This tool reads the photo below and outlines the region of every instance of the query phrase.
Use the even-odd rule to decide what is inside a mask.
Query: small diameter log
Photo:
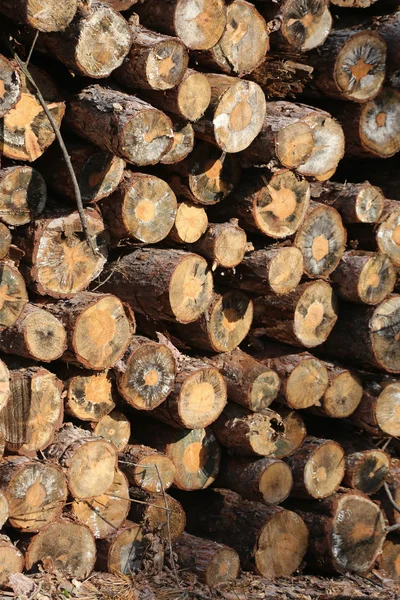
[[[241,263],[245,255],[247,243],[247,237],[245,231],[237,225],[237,219],[230,222],[224,223],[209,223],[208,227],[204,235],[198,241],[193,244],[192,249],[209,260],[214,270],[217,267],[233,268]]]
[[[46,457],[61,466],[65,473],[70,493],[76,499],[86,499],[104,494],[113,483],[117,461],[117,452],[114,445],[70,424],[67,424],[57,433],[52,444],[46,449]]]
[[[111,376],[107,371],[101,372],[89,372],[78,369],[68,368],[63,371],[64,387],[66,392],[65,403],[65,410],[67,414],[82,421],[87,421],[96,423],[111,412],[115,406]]]
[[[181,162],[183,160],[193,151],[195,140],[194,130],[192,124],[179,118],[171,116],[174,136],[173,140],[173,144],[170,150],[161,158],[160,163],[167,165]]]
[[[208,223],[208,219],[206,211],[203,207],[192,203],[189,201],[183,201],[177,204],[177,210],[174,224],[167,238],[176,243],[183,244],[190,244],[196,242],[206,231]]]
[[[125,525],[105,539],[97,540],[97,559],[95,567],[98,570],[119,575],[125,575],[130,577],[139,570],[146,547],[142,526],[127,520]]]
[[[74,99],[70,102],[68,108],[67,121],[70,127],[79,135],[105,150],[139,166],[152,165],[157,163],[163,155],[171,149],[173,141],[173,132],[171,120],[163,113],[137,97],[95,85],[85,89]]]
[[[284,434],[284,427],[280,415],[274,411],[266,408],[262,412],[252,413],[243,407],[236,404],[228,404],[221,415],[216,421],[213,426],[214,432],[219,442],[225,447],[235,451],[238,454],[248,456],[268,456],[274,453],[276,449],[276,442],[280,435]]]
[[[179,38],[167,36],[145,28],[139,25],[137,15],[133,15],[129,22],[133,38],[133,42],[121,65],[113,74],[114,78],[124,87],[160,90],[167,90],[173,88],[180,83],[188,65],[188,53],[183,43]]]
[[[164,239],[170,231],[174,223],[177,209],[177,203],[175,195],[167,183],[154,175],[142,173],[133,173],[129,171],[125,171],[123,180],[115,192],[101,202],[100,207],[105,223],[115,245],[125,238],[129,238],[149,244],[154,244]]]
[[[196,530],[213,540],[227,545],[236,550],[240,557],[241,565],[244,570],[251,570],[268,579],[284,576],[289,576],[299,568],[306,552],[308,541],[308,530],[302,519],[295,513],[276,506],[267,506],[257,502],[243,501],[239,495],[229,490],[214,489],[195,495],[193,507],[187,506],[189,531]]]
[[[299,498],[312,498],[319,499],[328,497],[336,491],[342,482],[345,472],[345,454],[343,449],[337,442],[313,437],[307,437],[302,447],[292,454],[286,460],[292,471],[294,483],[292,495]]]
[[[7,327],[0,332],[0,350],[5,353],[15,355],[34,360],[44,362],[51,362],[61,357],[65,351],[67,346],[67,334],[63,323],[49,312],[33,304],[27,304],[17,320],[14,324]]]
[[[83,204],[95,203],[111,194],[118,186],[123,175],[125,164],[124,160],[107,152],[102,151],[97,147],[78,141],[68,141],[66,145],[81,193]],[[54,192],[71,200],[75,201],[75,192],[69,171],[60,148],[55,143],[37,164],[49,188]]]
[[[178,336],[192,347],[212,352],[229,352],[238,346],[246,337],[250,329],[253,318],[253,303],[246,295],[239,291],[231,291],[220,295],[215,293],[212,303],[199,319],[187,325],[176,325],[174,329]]]
[[[18,68],[19,75],[21,82],[21,94],[14,107],[5,114],[0,131],[0,145],[2,154],[8,158],[31,162],[39,158],[55,139],[55,133],[37,97],[36,89],[26,79],[22,71]],[[60,97],[60,93],[49,75],[37,67],[30,65],[29,70],[37,85],[57,126],[60,127],[65,111],[65,104]]]
[[[227,384],[228,398],[240,404],[251,411],[257,412],[269,406],[277,396],[280,388],[280,379],[278,375],[275,371],[268,368],[258,361],[238,348],[229,352],[220,354],[215,356],[210,359],[213,364],[218,368],[224,377]]]
[[[176,361],[170,348],[163,344],[156,343],[149,339],[139,336],[133,336],[126,353],[114,366],[114,371],[119,392],[126,402],[137,410],[152,410],[162,403],[174,388],[176,369]]]
[[[342,573],[353,572],[362,575],[371,569],[382,547],[386,534],[384,516],[378,506],[368,498],[360,494],[349,492],[333,494],[330,498],[312,504],[313,512],[299,512],[308,527],[310,534],[309,551],[306,558],[308,564],[320,572],[327,573]]]
[[[230,200],[231,209],[238,218],[241,226],[250,231],[263,234],[273,238],[284,238],[296,232],[306,213],[309,203],[310,196],[309,183],[304,180],[300,180],[293,172],[286,170],[279,171],[273,174],[258,170],[240,183]]]
[[[3,432],[9,449],[23,455],[32,456],[48,447],[53,440],[56,430],[61,426],[63,418],[63,401],[62,394],[63,386],[61,381],[56,376],[40,366],[14,369],[10,371],[10,386],[11,394],[8,402],[1,414],[1,428]]]
[[[9,577],[12,575],[23,572],[25,564],[24,557],[22,553],[12,542],[6,535],[0,535],[0,559],[2,567],[0,577],[0,583],[1,587],[8,587],[9,583]]]
[[[0,87],[1,91],[0,100],[0,118],[4,117],[8,111],[12,109],[20,98],[21,94],[21,82],[18,69],[14,63],[2,55],[0,55]]]
[[[350,250],[343,255],[340,262],[331,277],[335,291],[341,298],[350,302],[374,305],[378,304],[391,294],[394,288],[396,280],[396,270],[390,258],[384,254],[357,250]]]
[[[347,235],[339,213],[332,207],[311,202],[307,213],[296,234],[294,243],[302,251],[304,262],[304,271],[307,276],[311,278],[328,277],[336,268],[345,250]]]
[[[186,252],[182,250],[168,250],[152,248],[143,248],[124,256],[115,263],[109,262],[104,270],[105,282],[102,287],[103,291],[116,291],[120,299],[132,305],[133,310],[157,320],[161,319],[174,322],[187,323],[197,320],[210,304],[212,298],[213,286],[212,274],[205,259],[195,254]]]
[[[197,537],[184,532],[175,542],[173,546],[173,551],[177,554],[179,566],[184,569],[195,573],[199,580],[210,587],[229,584],[238,577],[240,568],[240,560],[236,551],[229,547],[215,542]]]
[[[41,174],[35,169],[26,165],[18,165],[6,168],[0,170],[0,220],[8,225],[15,226],[23,225],[38,218],[43,211],[47,200],[47,191],[45,182]]]
[[[261,328],[259,332],[282,342],[297,346],[314,347],[323,343],[330,335],[337,320],[337,300],[332,288],[327,282],[321,281],[302,283],[293,291],[284,295],[276,295],[271,292],[266,292],[263,297],[254,299],[254,325]]]
[[[94,425],[93,430],[95,436],[100,437],[114,444],[114,445],[120,453],[125,449],[129,441],[131,432],[130,422],[123,413],[113,410],[111,413],[101,418],[99,422],[92,424]]]
[[[182,534],[186,525],[186,515],[180,502],[167,494],[153,494],[137,488],[130,488],[130,496],[133,500],[131,504],[130,519],[135,519],[135,522],[144,523],[146,529],[155,533],[159,533],[164,540],[170,539],[173,541],[179,538]],[[167,506],[169,511],[169,516],[170,526],[168,532],[167,513]]]
[[[221,71],[225,73],[237,75],[241,77],[250,73],[264,61],[269,48],[269,31],[265,20],[254,6],[245,0],[233,0],[226,9],[226,25],[222,36],[216,44],[209,50],[195,53],[195,60],[210,71]]]
[[[28,302],[28,296],[24,280],[22,276],[15,266],[10,262],[0,262],[0,329],[12,326],[17,321]],[[10,234],[7,228],[7,237]],[[0,232],[1,235],[1,227]]]
[[[135,11],[139,14],[140,22],[151,29],[179,37],[190,50],[203,49],[209,49],[217,43],[223,33],[226,22],[226,10],[223,0],[171,0],[167,3],[163,0],[155,0],[151,2],[151,6],[147,3],[138,3],[135,7]]]
[[[174,388],[163,403],[151,412],[151,416],[156,418],[173,427],[180,429],[200,429],[206,427],[215,421],[224,409],[227,398],[227,388],[224,378],[217,369],[201,359],[182,355],[179,371],[176,377]]]
[[[240,79],[220,74],[206,74],[211,87],[211,101],[205,117],[193,124],[196,135],[208,142],[215,143],[223,152],[236,153],[247,148],[260,132],[266,114],[266,101],[262,89],[254,82]]]
[[[198,72],[192,69],[187,69],[180,83],[175,87],[167,92],[154,90],[146,90],[145,94],[153,105],[177,116],[181,118],[192,122],[196,121],[203,116],[211,101],[211,87],[206,75]]]
[[[375,376],[368,381],[364,381],[364,392],[360,403],[357,409],[350,417],[351,421],[358,427],[376,436],[392,436],[396,437],[400,435],[400,427],[398,419],[398,415],[400,411],[400,384],[392,378]]]
[[[387,539],[383,545],[382,552],[380,557],[378,557],[378,563],[379,569],[383,571],[386,576],[390,579],[396,582],[400,581],[400,543],[393,540]]]
[[[122,526],[129,512],[130,506],[129,491],[129,487],[127,479],[123,473],[116,468],[113,482],[109,488],[101,495],[85,500],[74,500],[71,505],[71,512],[74,518],[80,522],[88,526],[96,539],[102,539],[114,533]]]
[[[68,337],[68,350],[63,356],[63,360],[81,365],[88,369],[101,370],[112,367],[124,354],[129,344],[131,336],[134,331],[134,322],[131,324],[131,315],[119,298],[110,294],[102,294],[87,292],[82,292],[67,300],[61,300],[54,304],[50,303],[46,304],[47,309],[62,321],[67,331]]]
[[[126,476],[130,485],[132,485],[151,493],[159,493],[170,488],[174,481],[176,470],[174,464],[171,459],[154,449],[143,445],[135,445],[129,444],[119,455],[119,466]]]
[[[386,200],[382,216],[381,223],[378,228],[375,235],[375,240],[378,250],[384,254],[388,255],[391,260],[396,267],[400,267],[400,202],[393,200]]]
[[[78,0],[67,0],[61,3],[57,0],[17,0],[1,0],[0,5],[0,13],[18,23],[22,23],[27,25],[42,32],[62,31],[66,28],[73,18],[77,10]]]
[[[276,442],[276,449],[271,456],[275,458],[285,458],[299,449],[302,445],[307,435],[305,424],[303,419],[298,411],[292,411],[280,405],[272,405],[281,417],[284,428],[284,432],[279,437]]]
[[[36,459],[32,460],[21,456],[10,456],[0,462],[0,487],[8,503],[9,511],[9,521],[11,526],[23,532],[36,532],[59,517],[66,503],[68,492],[65,477],[61,469],[56,465],[46,464]]]
[[[216,273],[220,282],[242,290],[254,293],[262,293],[268,289],[278,294],[285,294],[294,290],[300,282],[303,274],[304,264],[302,252],[298,248],[281,244],[256,250],[245,255],[241,263],[236,266],[234,270],[224,270]]]
[[[344,224],[367,223],[378,223],[384,208],[385,199],[381,190],[377,187],[372,185],[367,181],[357,184],[326,181],[324,182],[313,182],[310,184],[311,196],[314,201],[323,203],[333,207],[339,212]]]
[[[75,523],[65,519],[60,519],[48,525],[32,538],[26,551],[26,570],[31,570],[41,562],[45,569],[46,566],[55,569],[64,576],[80,579],[86,579],[93,570],[96,558],[96,547],[93,535],[89,528],[82,524]]]
[[[357,452],[353,452],[346,454],[345,461],[345,475],[343,481],[344,485],[368,495],[375,494],[382,486],[390,470],[390,460],[388,455],[380,449],[372,449]]]
[[[99,275],[106,261],[107,251],[107,237],[101,217],[93,208],[85,208],[85,215],[90,238],[97,254],[94,254],[83,234],[82,227],[78,212],[62,211],[49,211],[42,218],[23,228],[20,228],[15,236],[15,242],[25,253],[23,260],[26,278],[32,288],[41,295],[48,295],[54,298],[62,298],[69,297],[88,287],[89,283]]]
[[[363,389],[360,378],[352,372],[332,363],[323,362],[324,367],[328,370],[328,387],[321,398],[319,407],[316,406],[312,408],[312,412],[328,417],[335,418],[343,418],[351,416],[359,405],[363,394]]]
[[[12,240],[11,233],[7,226],[0,222],[0,259],[3,259],[7,257],[10,251],[11,247],[11,242]]]
[[[400,296],[392,295],[375,307],[360,305],[347,304],[341,306],[340,319],[325,344],[323,350],[333,356],[345,360],[355,361],[361,364],[381,370],[393,373],[400,373],[400,343],[399,339],[400,325]]]
[[[258,459],[243,457],[236,457],[232,456],[226,458],[222,465],[216,486],[233,490],[247,500],[252,500],[270,505],[276,505],[282,503],[289,495],[293,486],[293,476],[290,468],[284,461],[274,458],[264,458]]]

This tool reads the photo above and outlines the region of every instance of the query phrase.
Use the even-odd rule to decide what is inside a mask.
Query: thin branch
[[[39,35],[39,30],[37,30],[34,38],[27,58],[25,62],[25,66],[27,69],[33,52]]]
[[[181,587],[181,584],[178,575],[173,554],[172,542],[171,538],[170,519],[170,512],[164,486],[159,469],[159,465],[155,464],[155,468],[156,468],[164,500],[166,512],[167,522],[168,544],[170,556],[171,565],[178,587]]]

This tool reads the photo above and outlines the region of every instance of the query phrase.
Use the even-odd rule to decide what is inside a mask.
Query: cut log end
[[[344,479],[344,484],[352,488],[360,491],[368,495],[375,494],[382,486],[390,470],[390,463],[389,456],[384,452],[380,450],[367,450],[353,453],[346,456],[346,471]]]
[[[271,459],[262,474],[259,481],[259,490],[265,503],[271,505],[281,504],[290,494],[293,484],[293,477],[290,467],[282,461]]]
[[[323,44],[329,33],[332,25],[332,17],[329,11],[327,2],[316,0],[308,0],[300,5],[296,0],[290,0],[284,5],[284,10],[281,30],[283,35],[290,44],[299,50],[306,51],[317,47]]]
[[[83,421],[98,422],[105,416],[112,411],[115,406],[113,396],[111,379],[107,372],[91,374],[77,374],[67,380],[66,387],[67,394],[66,403],[66,410],[70,415]]]
[[[379,566],[389,578],[397,582],[400,580],[400,544],[390,540],[386,540],[383,546],[382,554],[379,560]]]
[[[18,70],[15,67],[12,62],[0,54],[0,118],[4,117],[8,111],[14,108],[20,97],[21,91],[21,82]]]
[[[72,495],[76,498],[87,498],[97,496],[101,494],[110,487],[112,483],[116,458],[115,448],[110,443],[103,440],[96,439],[83,445],[75,452],[68,471],[68,484]],[[84,472],[86,477],[81,477]]]
[[[174,541],[182,535],[186,525],[186,516],[182,506],[176,499],[168,495],[152,494],[134,488],[130,488],[130,497],[146,503],[143,505],[132,503],[130,517],[140,522],[144,522],[146,529],[158,534],[165,540]],[[167,507],[169,511],[169,527],[168,529]]]
[[[315,145],[313,131],[307,123],[301,121],[297,121],[286,126],[279,130],[275,143],[277,157],[284,167],[294,169],[299,167],[307,161],[313,152]]]
[[[104,439],[114,444],[118,451],[123,451],[129,441],[131,432],[130,421],[121,413],[115,410],[105,416],[97,423],[96,422],[93,430],[95,435]]]
[[[275,458],[284,458],[294,453],[303,443],[307,434],[305,425],[303,420],[299,413],[295,411],[290,411],[279,407],[278,409],[281,415],[284,428],[284,432],[279,436],[276,442],[276,449],[272,455]]]
[[[145,547],[144,532],[141,525],[127,521],[125,526],[105,540],[99,540],[97,543],[97,559],[96,568],[119,576],[124,575],[131,577],[140,568]]]
[[[270,262],[268,276],[268,281],[271,288],[276,294],[286,294],[295,289],[300,282],[304,269],[304,261],[302,251],[295,247],[283,247]]]
[[[76,13],[78,4],[77,0],[67,0],[61,4],[52,0],[25,0],[15,5],[14,3],[6,2],[3,8],[5,14],[10,18],[23,23],[41,32],[59,32],[65,30],[72,20]]]
[[[185,201],[178,204],[177,212],[174,225],[169,235],[173,241],[184,244],[193,243],[197,241],[206,231],[208,223],[207,213],[203,207],[194,204],[188,201]]]
[[[370,324],[371,337],[373,349],[376,361],[385,370],[396,373],[400,372],[400,321],[399,317],[400,313],[400,296],[395,295],[389,298],[380,304],[374,311]]]
[[[363,389],[359,378],[349,371],[345,370],[331,380],[327,389],[322,399],[321,403],[325,414],[333,418],[345,418],[354,413],[360,402],[362,397]]]
[[[7,587],[9,583],[9,577],[12,575],[23,572],[24,568],[24,557],[21,551],[17,549],[8,537],[1,534],[0,541],[0,561],[2,566],[0,576],[0,585],[3,587]]]
[[[127,477],[130,484],[140,488],[151,493],[159,493],[170,488],[174,480],[176,471],[174,464],[171,459],[149,447],[141,445],[131,445],[127,446],[119,456],[120,467]]]
[[[343,129],[336,120],[323,114],[315,113],[304,117],[302,121],[311,127],[314,139],[314,147],[309,158],[301,165],[297,168],[297,172],[302,175],[313,177],[323,180],[329,179],[333,174],[339,162],[343,158],[345,147],[345,138]]]
[[[173,142],[173,133],[172,122],[164,113],[149,106],[129,121],[123,132],[123,139],[121,144],[124,149],[124,157],[130,162],[139,166],[143,166],[157,164],[163,155],[171,149]]]
[[[323,363],[314,357],[310,357],[297,364],[290,374],[287,380],[285,390],[285,397],[289,407],[297,410],[311,407],[318,404],[328,387],[328,373]]]
[[[173,119],[173,126],[174,136],[172,148],[160,159],[161,164],[171,164],[178,163],[186,158],[193,150],[195,140],[193,127],[189,122]]]
[[[188,48],[192,50],[208,49],[214,46],[220,38],[224,30],[226,22],[226,10],[223,0],[204,0],[194,3],[190,0],[186,0],[178,4],[175,14],[175,27],[176,33]]]
[[[252,301],[243,293],[236,291],[231,291],[221,296],[213,307],[208,324],[208,329],[210,341],[215,352],[228,352],[234,349],[242,342],[249,332],[252,323],[253,315],[253,308]]]
[[[209,304],[213,285],[213,281],[211,271],[204,259],[194,254],[189,254],[181,260],[173,273],[170,281],[169,300],[173,314],[178,322],[183,323],[189,323],[196,320],[206,309]]]
[[[359,222],[366,223],[374,223],[378,222],[384,208],[384,195],[380,189],[367,183],[360,191],[357,197],[355,211]]]
[[[307,347],[314,347],[323,343],[327,338],[335,325],[337,318],[337,305],[336,298],[330,285],[322,281],[318,281],[308,287],[302,294],[296,307],[294,319],[294,330],[298,340],[303,345]]]
[[[359,130],[361,145],[368,152],[376,156],[383,158],[389,158],[399,151],[400,147],[400,92],[392,88],[384,88],[375,98],[367,103],[363,108],[359,123]]]
[[[384,218],[382,223],[379,225],[376,236],[376,239],[379,250],[384,254],[388,255],[396,267],[400,267],[400,210],[398,210],[396,201],[396,205],[389,206],[389,214]]]
[[[11,233],[7,226],[0,222],[0,259],[6,258],[10,251],[12,238]]]
[[[0,170],[0,219],[8,225],[15,226],[23,225],[37,218],[42,212],[46,204],[47,196],[45,181],[38,171],[28,166],[15,166]]]
[[[315,450],[307,462],[304,471],[304,485],[309,495],[314,498],[324,498],[330,496],[338,487],[343,479],[345,468],[344,454],[343,450],[337,443],[330,441],[325,441],[319,448]]]
[[[1,263],[0,266],[0,327],[8,327],[14,324],[21,314],[28,301],[28,297],[24,280],[17,269],[9,263]]]
[[[195,122],[203,116],[211,101],[211,89],[207,78],[204,74],[190,70],[184,78],[177,91],[177,109],[182,117],[190,121]]]

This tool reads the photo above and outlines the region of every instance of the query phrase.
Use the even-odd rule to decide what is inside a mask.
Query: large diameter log
[[[178,203],[174,224],[167,238],[178,244],[188,244],[196,242],[206,231],[208,223],[208,219],[206,211],[203,207],[184,200],[184,201]]]
[[[308,530],[302,519],[295,513],[276,506],[267,506],[257,502],[244,501],[235,493],[229,490],[213,489],[195,495],[189,506],[184,506],[187,511],[189,527],[189,532],[195,529],[211,539],[229,546],[236,550],[240,557],[241,565],[244,570],[251,570],[266,578],[271,579],[282,576],[288,576],[298,569],[306,552],[308,541]],[[203,510],[207,505],[207,511]]]
[[[115,406],[113,389],[111,377],[108,371],[96,372],[89,372],[71,368],[68,364],[67,368],[62,370],[62,377],[64,381],[65,393],[65,410],[67,414],[82,421],[87,421],[95,423],[99,422],[105,416],[112,411]]]
[[[53,440],[56,430],[61,426],[63,418],[63,399],[62,394],[63,386],[61,381],[56,376],[40,366],[14,369],[10,371],[10,388],[11,394],[8,402],[1,414],[1,427],[9,449],[22,455],[35,456],[36,452],[44,450]]]
[[[349,571],[359,574],[364,574],[370,570],[382,548],[386,533],[383,514],[377,505],[368,498],[359,494],[350,492],[333,494],[330,498],[312,504],[313,512],[300,512],[310,532],[310,540],[309,551],[306,558],[309,565],[321,572],[328,573],[345,573]]]
[[[200,0],[200,2],[193,0],[170,0],[166,3],[162,0],[156,0],[149,3],[140,3],[135,6],[135,11],[139,14],[140,20],[143,24],[151,29],[179,37],[190,50],[211,48],[217,43],[223,33],[226,22],[226,10],[223,0]]]
[[[151,493],[160,493],[170,488],[174,481],[176,470],[173,462],[168,457],[154,449],[143,445],[129,444],[119,455],[119,466],[128,479],[129,484],[140,488]]]
[[[286,460],[292,471],[294,484],[292,492],[293,496],[301,498],[312,498],[319,499],[328,497],[336,491],[340,485],[345,473],[345,454],[343,449],[337,442],[313,437],[308,437],[300,448],[290,456]]]
[[[135,240],[150,244],[156,243],[164,239],[170,231],[174,223],[177,209],[177,203],[175,195],[167,183],[154,175],[142,173],[133,173],[129,171],[125,171],[123,179],[115,192],[101,202],[100,207],[105,222],[112,239],[115,244],[126,238],[131,238]]]
[[[167,165],[178,163],[185,159],[193,150],[195,141],[195,136],[193,127],[191,123],[179,118],[170,116],[172,122],[174,137],[171,149],[161,158],[160,163]]]
[[[263,297],[253,299],[254,309],[254,325],[259,328],[258,332],[285,343],[297,346],[314,347],[323,343],[330,335],[337,320],[337,300],[331,286],[327,282],[319,281],[300,284],[294,291],[284,295],[277,295],[266,292]]]
[[[114,410],[111,413],[101,418],[99,422],[93,424],[93,431],[96,436],[103,438],[113,444],[119,452],[122,452],[129,442],[131,431],[130,422],[124,414]]]
[[[124,354],[129,344],[131,336],[134,331],[134,320],[131,324],[131,315],[119,298],[109,294],[101,294],[89,292],[81,292],[70,299],[46,304],[47,309],[64,324],[68,337],[68,348],[62,358],[67,362],[77,363],[88,369],[101,370],[112,367]]]
[[[0,55],[0,86],[1,90],[0,107],[0,118],[4,117],[7,112],[12,109],[20,98],[21,92],[21,81],[18,70],[15,64],[4,56]]]
[[[218,440],[223,446],[232,450],[237,454],[248,456],[268,456],[273,454],[276,449],[276,442],[279,437],[284,431],[284,427],[280,415],[274,411],[266,408],[262,412],[252,413],[243,407],[236,404],[228,404],[221,415],[213,425],[214,432]]]
[[[28,296],[24,280],[22,276],[15,266],[10,262],[0,262],[0,328],[3,329],[12,326],[17,321],[28,302]]]
[[[0,170],[0,220],[8,225],[14,226],[18,226],[26,224],[36,219],[44,210],[47,199],[47,191],[45,182],[41,174],[35,169],[26,165],[15,165]]]
[[[97,552],[96,569],[119,575],[125,575],[131,577],[139,570],[146,547],[146,543],[144,539],[144,533],[142,526],[127,520],[126,524],[121,528],[113,533],[105,539],[97,540]]]
[[[245,231],[238,226],[236,219],[226,223],[209,223],[206,232],[198,241],[193,244],[192,249],[209,260],[214,270],[216,267],[233,268],[242,262],[246,251],[247,243],[247,237]]]
[[[2,122],[0,133],[0,145],[2,154],[8,158],[32,162],[41,156],[44,152],[55,140],[55,133],[40,103],[35,89],[20,69],[18,69],[21,85],[21,94],[14,107],[7,111]],[[60,93],[50,76],[39,68],[31,65],[29,69],[31,74],[39,88],[50,112],[57,126],[60,127],[65,111],[65,104],[60,97]]]
[[[375,307],[360,305],[347,304],[341,306],[340,317],[330,336],[326,341],[323,350],[333,356],[345,360],[355,361],[361,364],[381,370],[393,373],[400,373],[400,343],[398,339],[400,330],[400,296],[392,295]]]
[[[135,519],[135,522],[145,523],[146,529],[154,533],[158,532],[164,540],[174,540],[178,539],[185,529],[186,523],[186,516],[183,508],[179,501],[167,494],[159,494],[147,492],[143,490],[131,487],[130,490],[130,496],[133,500],[129,516],[130,519]],[[168,529],[168,522],[167,509],[169,512],[169,532]]]
[[[280,379],[278,374],[238,348],[231,351],[214,356],[210,360],[220,371],[224,377],[227,384],[228,397],[251,411],[256,412],[268,407],[278,395],[280,384]]]
[[[257,82],[263,90],[267,98],[280,99],[286,100],[289,98],[295,98],[304,91],[312,77],[313,67],[303,62],[304,59],[296,53],[289,59],[268,52],[265,61],[247,76],[250,80]]]
[[[237,578],[240,568],[240,562],[239,557],[236,551],[229,547],[218,543],[191,535],[187,533],[183,533],[175,542],[173,546],[173,551],[177,554],[180,567],[196,574],[200,581],[211,587],[223,584],[224,585],[229,584]]]
[[[55,435],[53,443],[46,449],[46,457],[61,466],[65,472],[70,492],[75,499],[85,499],[101,495],[113,484],[117,462],[117,452],[115,446],[103,439],[95,436],[68,423]]]
[[[66,28],[73,18],[77,10],[78,0],[67,0],[61,3],[57,0],[18,0],[1,0],[0,5],[0,13],[19,23],[23,23],[42,32],[62,31]]]
[[[400,409],[400,384],[392,378],[375,376],[364,382],[364,393],[357,409],[350,417],[352,422],[358,427],[376,436],[393,436],[397,437],[400,433],[400,427],[397,416]]]
[[[347,453],[345,459],[345,475],[343,480],[343,484],[353,489],[358,490],[368,495],[375,494],[382,486],[390,470],[390,460],[388,455],[380,449],[371,449],[370,450],[356,451]]]
[[[297,232],[294,243],[302,251],[304,262],[304,272],[311,278],[326,278],[335,270],[345,250],[346,242],[346,232],[339,213],[332,207],[312,202],[311,203],[306,215]]]
[[[104,275],[109,278],[102,287],[103,291],[116,291],[119,297],[131,305],[134,310],[157,320],[162,319],[175,322],[189,323],[199,318],[209,305],[212,299],[213,283],[212,275],[205,259],[195,254],[179,250],[167,250],[152,248],[144,248],[124,256],[115,263],[109,263],[104,270]]]
[[[107,235],[105,231],[103,222],[98,212],[91,208],[85,208],[85,214],[90,240],[97,253],[94,254],[82,231],[82,225],[78,212],[49,210],[42,218],[20,229],[15,236],[15,242],[25,253],[23,260],[24,275],[35,292],[41,295],[48,295],[54,298],[67,298],[88,287],[89,283],[99,275],[106,261],[107,251]]]
[[[280,405],[272,405],[281,417],[284,428],[284,432],[279,437],[276,442],[276,448],[271,457],[278,458],[285,458],[293,453],[301,447],[307,435],[307,433],[304,421],[302,417],[298,411],[292,411]]]
[[[36,305],[31,304],[27,304],[14,324],[7,327],[0,332],[0,350],[5,353],[20,356],[25,358],[43,362],[51,362],[61,357],[65,351],[67,346],[67,335],[66,330],[62,322],[48,311],[43,309]]]
[[[8,586],[10,576],[19,573],[23,572],[25,564],[23,553],[18,549],[6,535],[0,535],[0,559],[2,567],[0,577],[0,585],[4,587]]]
[[[339,212],[344,224],[367,223],[378,223],[384,208],[385,199],[380,188],[372,185],[367,181],[357,184],[326,181],[323,182],[313,182],[310,184],[311,196],[314,201],[323,203],[333,207]]]
[[[93,535],[88,527],[82,524],[74,523],[65,519],[60,519],[48,525],[32,538],[26,551],[26,567],[29,571],[39,564],[50,565],[63,575],[78,579],[86,579],[93,570],[96,558],[96,547]]]
[[[85,89],[74,99],[69,103],[67,117],[68,124],[75,132],[105,150],[139,166],[156,164],[164,154],[171,149],[173,141],[173,133],[171,120],[163,113],[137,97],[95,85]]]
[[[0,488],[3,492],[8,502],[9,512],[9,521],[11,526],[23,532],[36,532],[59,517],[66,503],[68,491],[64,474],[58,466],[41,462],[37,459],[33,460],[20,456],[10,456],[0,462]]]
[[[165,400],[169,393],[173,390],[176,372],[176,362],[172,352],[166,345],[156,343],[144,337],[136,336],[131,338],[130,344],[125,355],[115,364],[114,369],[118,389],[125,401],[136,409],[148,411],[154,409]]]
[[[174,388],[163,403],[151,412],[151,416],[173,427],[180,429],[198,429],[205,428],[216,420],[224,409],[227,398],[227,388],[224,378],[216,368],[200,359],[182,355],[181,358],[179,371],[176,377]]]

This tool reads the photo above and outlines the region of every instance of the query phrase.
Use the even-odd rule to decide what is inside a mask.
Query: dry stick
[[[400,513],[400,506],[397,504],[392,495],[389,487],[387,483],[388,482],[384,482],[383,486],[390,502],[395,510],[399,513]],[[394,525],[386,527],[386,533],[390,533],[399,529],[400,529],[400,523]]]
[[[169,551],[170,555],[170,559],[173,571],[178,587],[181,587],[181,585],[177,572],[173,552],[171,536],[170,527],[170,513],[167,498],[165,492],[164,486],[159,469],[159,467],[156,463],[155,466],[159,480],[164,500],[166,512],[167,521],[168,543]]]

